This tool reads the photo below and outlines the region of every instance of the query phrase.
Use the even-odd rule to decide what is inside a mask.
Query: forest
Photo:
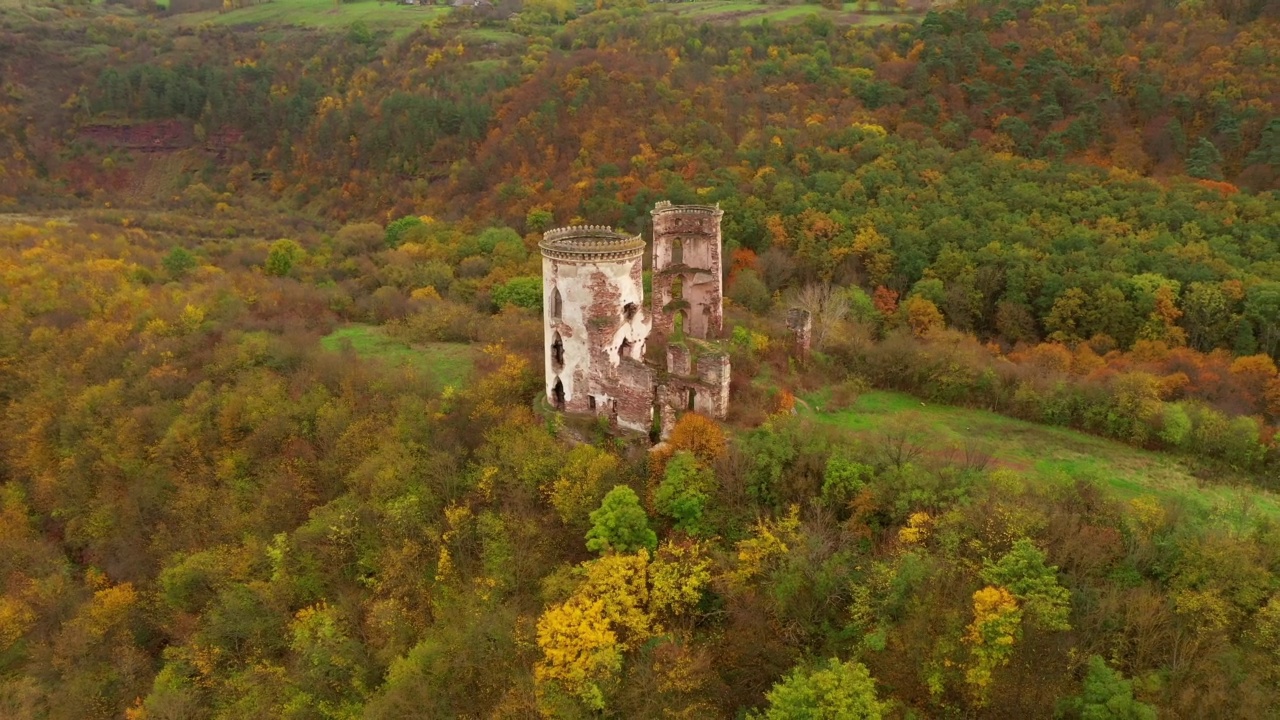
[[[876,18],[853,7],[748,23],[635,0],[527,0],[515,15],[443,8],[421,23],[297,25],[183,18],[144,5],[0,3],[0,718],[439,718],[1264,718],[1280,713],[1280,7],[1255,0],[972,0]],[[688,412],[664,445],[548,409],[542,384],[541,232],[581,221],[648,235],[648,209],[662,199],[724,209],[726,347],[732,356],[731,414],[723,424]],[[814,352],[797,355],[784,319],[793,306],[812,312]]]

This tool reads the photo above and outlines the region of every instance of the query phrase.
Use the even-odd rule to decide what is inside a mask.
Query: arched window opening
[[[695,406],[696,394],[696,390],[692,388],[688,388],[687,405],[686,409],[690,411],[694,410]]]
[[[565,401],[565,396],[564,387],[561,379],[557,377],[552,389],[552,402],[555,408],[562,410],[564,409]]]
[[[551,347],[551,353],[553,365],[556,370],[562,369],[564,362],[564,348],[561,336],[557,331],[553,336],[553,341]]]
[[[553,288],[553,291],[551,299],[551,318],[556,319],[560,319],[562,314],[562,298],[558,288]]]
[[[671,264],[674,265],[682,264],[684,262],[683,257],[683,243],[678,237],[672,241],[671,252]]]
[[[623,308],[623,313],[626,320],[631,321],[635,316],[637,309],[635,303],[626,303]]]
[[[672,281],[671,288],[672,301],[678,301],[683,299],[683,277],[677,276]]]
[[[625,359],[632,356],[632,342],[628,339],[624,338],[619,348],[619,359]]]

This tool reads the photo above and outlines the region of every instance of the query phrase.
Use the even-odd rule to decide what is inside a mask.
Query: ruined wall
[[[653,368],[639,361],[627,358],[621,361],[616,371],[618,381],[614,389],[616,396],[616,414],[614,420],[618,426],[638,432],[648,432],[652,427],[655,396],[655,372]]]
[[[667,437],[679,413],[693,411],[717,419],[727,417],[731,374],[729,355],[711,346],[693,341],[671,343],[667,349],[667,373],[658,392],[659,411],[662,420],[661,437]]]
[[[812,317],[810,311],[800,308],[790,308],[787,315],[787,326],[793,335],[793,352],[802,360],[807,359],[811,349],[812,339]]]
[[[731,375],[730,361],[727,354],[720,352],[699,355],[696,364],[696,374],[704,390],[695,401],[695,407],[697,411],[717,419],[723,419],[727,416]]]
[[[654,332],[670,336],[678,314],[682,316],[683,334],[697,338],[712,338],[720,335],[723,325],[723,286],[721,266],[721,220],[723,213],[717,206],[677,206],[662,201],[652,212],[653,218],[652,311]]]

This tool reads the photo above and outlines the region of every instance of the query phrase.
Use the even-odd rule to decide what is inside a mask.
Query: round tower
[[[652,308],[654,331],[669,337],[678,327],[683,335],[703,339],[716,337],[721,333],[723,324],[723,284],[721,266],[721,220],[724,212],[716,205],[675,205],[663,200],[652,209],[653,225]]]
[[[629,416],[648,412],[649,387],[643,387],[644,399],[620,397],[622,387],[643,385],[644,342],[649,332],[648,314],[642,311],[643,295],[642,259],[645,247],[642,237],[618,233],[605,226],[571,226],[547,231],[542,238],[546,393],[550,404],[565,411],[606,415],[623,424],[647,426],[647,418]]]

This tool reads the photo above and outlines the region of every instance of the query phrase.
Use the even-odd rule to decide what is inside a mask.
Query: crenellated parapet
[[[576,261],[595,261],[624,260],[643,255],[645,243],[641,236],[618,233],[608,226],[598,225],[578,225],[558,228],[545,232],[539,246],[544,256],[557,259]]]
[[[673,214],[719,216],[723,216],[723,212],[718,203],[714,205],[675,205],[670,201],[658,201],[650,214],[655,217],[660,215]]]

